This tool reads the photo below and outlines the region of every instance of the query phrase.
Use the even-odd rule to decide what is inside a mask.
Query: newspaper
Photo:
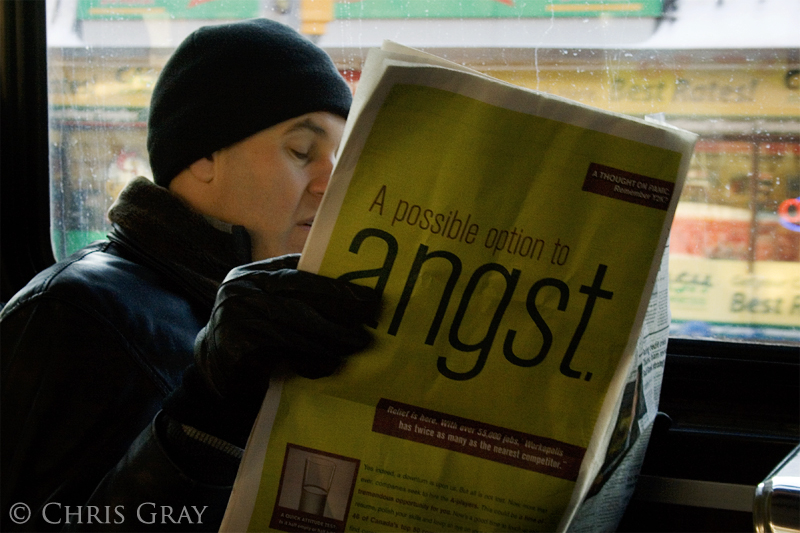
[[[664,305],[649,306],[651,294],[666,294],[656,283],[671,223],[696,137],[685,131],[611,113],[507,84],[393,43],[369,52],[334,173],[300,261],[302,269],[375,287],[386,302],[369,349],[350,358],[337,375],[317,380],[275,375],[249,441],[222,526],[223,531],[566,531],[593,510],[586,507],[606,494],[622,461],[634,462],[657,404],[651,384],[657,361],[646,352],[658,349],[666,334],[648,330]]]
[[[603,464],[569,528],[570,533],[587,533],[616,531],[634,491],[658,408],[670,323],[668,276],[668,253],[669,243],[667,243],[655,286],[652,293],[635,353],[635,358],[623,394],[619,399],[616,419],[613,424],[614,431],[607,447]]]

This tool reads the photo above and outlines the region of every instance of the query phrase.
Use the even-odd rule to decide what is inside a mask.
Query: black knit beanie
[[[289,27],[267,19],[253,19],[235,23],[202,27],[191,34],[181,43],[163,69],[153,91],[149,114],[147,146],[155,182],[166,188],[175,176],[194,162],[276,124],[310,112],[327,111],[346,118],[352,99],[350,89],[326,53]]]

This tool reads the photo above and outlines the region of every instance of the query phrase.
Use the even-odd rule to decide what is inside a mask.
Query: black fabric
[[[105,531],[213,531],[219,527],[239,461],[226,452],[229,442],[243,448],[267,388],[270,371],[279,362],[309,378],[331,375],[345,356],[365,347],[372,338],[363,325],[374,320],[381,304],[376,290],[296,270],[296,255],[236,266],[249,258],[249,241],[241,228],[220,231],[165,190],[143,179],[130,183],[109,215],[115,224],[109,240],[95,243],[39,274],[0,313],[2,461],[2,510],[20,501],[30,506],[33,518],[25,524],[14,524],[9,513],[1,513],[2,531],[94,530]],[[188,505],[205,511],[203,522],[142,523],[136,511],[143,504],[178,508]],[[74,513],[91,508],[115,511],[90,520]],[[72,523],[67,523],[65,510],[72,509]]]
[[[181,469],[180,465],[170,460],[168,452],[156,429],[160,424],[162,417],[158,416],[134,441],[127,452],[101,483],[88,503],[101,510],[110,509],[108,523],[90,523],[76,524],[66,527],[66,531],[126,531],[130,532],[199,531],[207,532],[218,531],[232,489],[230,485],[216,485],[194,480]],[[162,513],[162,505],[172,511],[171,518],[165,519]],[[185,515],[180,521],[176,519],[185,508]]]
[[[7,511],[0,515],[1,530],[59,530],[63,525],[43,522],[40,508],[52,501],[64,506],[84,505],[105,474],[124,456],[139,433],[148,428],[167,395],[179,385],[184,369],[192,363],[195,337],[209,319],[217,288],[227,270],[249,259],[249,245],[238,228],[227,233],[216,229],[160,187],[142,180],[130,185],[111,216],[117,226],[110,241],[97,242],[37,275],[24,289],[8,302],[0,315],[0,359],[2,363],[2,387],[0,391],[0,432],[2,436],[0,509],[20,501],[31,507],[34,518],[23,526],[11,523]],[[145,230],[163,217],[171,220],[171,230]],[[166,487],[171,473],[161,472]]]
[[[162,443],[167,455],[182,470],[198,481],[206,484],[224,486],[233,486],[241,458],[243,454],[243,448],[235,447],[214,437],[217,447],[210,443],[194,428],[189,428],[163,412],[156,418],[154,434],[156,438],[162,435]],[[203,465],[203,469],[195,469],[194,465]]]
[[[177,174],[194,162],[276,124],[311,112],[326,111],[346,118],[352,99],[350,89],[327,54],[288,26],[266,19],[253,19],[234,23],[202,27],[191,34],[181,43],[163,69],[153,91],[149,115],[147,147],[156,184],[166,187]]]
[[[230,232],[218,230],[207,221],[204,216],[191,210],[176,197],[144,178],[135,178],[123,191],[109,212],[109,218],[115,226],[109,237],[112,242],[121,244],[128,254],[136,260],[160,272],[206,304],[213,304],[220,283],[232,268],[250,262],[251,258],[250,241],[247,231],[239,226],[230,226]]]
[[[219,397],[208,385],[196,366],[193,364],[186,369],[181,384],[165,399],[164,407],[170,416],[178,421],[215,436],[239,447],[244,447],[260,408],[260,402],[250,402],[242,403]],[[174,443],[177,448],[180,443]]]
[[[373,338],[363,325],[376,320],[380,307],[380,297],[374,289],[295,269],[299,255],[289,255],[252,263],[232,269],[219,288],[210,320],[198,335],[195,344],[195,363],[185,372],[183,384],[164,402],[164,411],[175,419],[243,448],[268,388],[269,378],[278,364],[283,364],[299,375],[313,379],[331,375],[340,367],[345,357],[364,349]]]

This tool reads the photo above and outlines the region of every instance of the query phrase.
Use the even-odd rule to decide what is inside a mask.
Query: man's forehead
[[[327,136],[329,133],[324,125],[323,121],[313,116],[303,116],[290,123],[286,133],[291,133],[297,131],[308,131],[321,136]]]

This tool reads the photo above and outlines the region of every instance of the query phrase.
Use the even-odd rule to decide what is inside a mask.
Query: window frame
[[[48,127],[46,26],[45,0],[6,0],[0,2],[1,44],[3,57],[1,70],[2,88],[2,119],[0,123],[0,153],[6,155],[0,159],[2,182],[0,201],[0,240],[2,247],[0,258],[0,302],[6,302],[36,274],[55,262],[50,242],[49,132]]]
[[[722,480],[757,485],[800,440],[797,430],[800,424],[800,346],[747,341],[670,338],[659,410],[667,415],[655,427],[642,471],[646,475],[710,480],[728,472]],[[55,262],[50,242],[50,178],[47,100],[47,60],[45,0],[6,0],[0,3],[0,22],[2,26],[2,134],[0,138],[0,152],[7,156],[2,158],[0,224],[2,287],[1,301],[5,302],[37,273]],[[654,523],[659,519],[634,499],[622,531]],[[756,422],[761,413],[770,413],[772,421],[760,427]],[[663,510],[665,517],[673,511]]]

